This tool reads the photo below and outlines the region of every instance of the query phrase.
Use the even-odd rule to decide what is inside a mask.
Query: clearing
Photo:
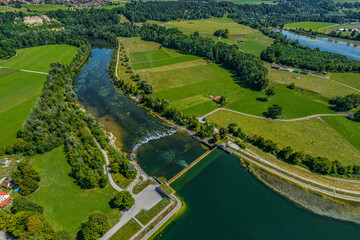
[[[239,24],[235,22],[232,19],[225,17],[221,18],[214,18],[201,20],[173,21],[165,23],[163,22],[154,22],[160,25],[171,27],[175,27],[182,31],[186,34],[190,34],[196,31],[198,31],[202,37],[209,37],[216,41],[219,41],[218,37],[213,35],[216,30],[223,29],[229,29],[230,34],[230,38],[227,39],[221,38],[221,40],[231,44],[237,44],[240,49],[244,51],[255,55],[260,57],[260,53],[273,43],[273,39],[270,38],[264,35],[259,31],[251,28],[247,26]],[[240,40],[244,42],[241,43],[235,43]]]
[[[291,23],[285,24],[285,26],[283,27],[290,29],[302,28],[306,30],[311,30],[309,29],[316,30],[322,30],[320,29],[325,28],[336,25],[337,26],[339,26],[339,24],[332,23],[326,22],[294,22],[296,23]],[[322,29],[324,30],[326,29]]]
[[[207,119],[221,127],[227,127],[229,123],[237,123],[239,128],[240,126],[246,134],[256,134],[273,141],[281,147],[291,146],[292,148],[314,156],[321,156],[326,157],[332,160],[338,160],[344,164],[359,164],[360,160],[360,151],[354,147],[351,143],[347,141],[348,137],[344,138],[345,134],[341,134],[332,127],[327,124],[321,119],[314,119],[291,122],[273,122],[249,117],[238,114],[225,111],[216,112],[207,117]],[[341,117],[348,121],[345,117]]]
[[[86,222],[89,214],[95,211],[100,211],[104,213],[109,217],[110,225],[114,225],[120,218],[120,211],[110,207],[109,202],[116,191],[108,184],[104,189],[99,188],[88,190],[80,188],[69,175],[71,172],[71,168],[67,162],[67,158],[64,152],[64,147],[59,147],[49,152],[36,156],[33,166],[40,174],[41,178],[40,187],[32,196],[37,203],[44,207],[44,212],[48,221],[58,229],[62,229],[68,231],[74,238],[79,228],[81,223]]]
[[[0,63],[0,67],[2,66],[11,67],[11,69],[7,68],[0,68],[0,120],[1,124],[0,129],[0,146],[6,145],[10,145],[16,136],[17,131],[21,129],[23,123],[27,118],[41,93],[42,87],[46,79],[46,75],[34,73],[19,71],[16,69],[24,69],[38,71],[48,72],[49,66],[51,62],[58,61],[69,64],[75,56],[77,48],[72,46],[64,45],[48,45],[31,48],[26,48],[18,50],[18,56],[7,62]]]

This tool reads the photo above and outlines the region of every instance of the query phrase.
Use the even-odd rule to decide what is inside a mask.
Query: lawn
[[[167,198],[163,198],[160,202],[155,205],[154,207],[147,211],[143,210],[136,215],[135,217],[141,224],[145,225],[149,222],[165,208],[170,202]]]
[[[81,223],[87,221],[88,215],[95,211],[100,211],[106,214],[112,226],[119,220],[120,212],[111,208],[109,203],[116,191],[109,185],[103,189],[99,188],[88,190],[82,189],[75,183],[73,178],[68,175],[71,173],[71,168],[67,162],[66,156],[61,146],[49,152],[41,155],[37,155],[33,166],[40,174],[41,178],[40,187],[32,196],[37,203],[44,207],[44,211],[47,219],[50,223],[58,229],[68,230],[74,238],[79,228]]]
[[[0,130],[0,146],[10,145],[16,136],[17,131],[21,129],[23,123],[31,112],[32,107],[35,105],[36,99],[40,96],[41,90],[46,78],[46,75],[17,71],[9,71],[9,69],[0,69],[0,123],[1,121]]]
[[[338,160],[345,164],[360,164],[360,151],[358,150],[349,142],[344,137],[321,119],[315,119],[290,122],[273,122],[249,117],[230,112],[220,111],[207,117],[208,120],[222,127],[227,127],[229,123],[237,123],[246,134],[257,134],[278,143],[279,147],[283,147],[290,146],[295,149],[314,156],[321,156],[326,157],[332,160]]]
[[[294,22],[296,23],[291,23],[285,24],[285,26],[283,27],[290,29],[302,28],[308,30],[312,29],[313,30],[318,30],[324,28],[326,28],[330,26],[336,25],[340,26],[338,24],[327,22]]]
[[[360,140],[359,142],[360,136],[360,123],[358,122],[352,121],[344,117],[323,117],[323,120],[329,125],[333,128],[355,147],[360,151]]]
[[[128,240],[140,230],[142,229],[141,225],[135,220],[132,218],[115,233],[110,239],[111,240]]]
[[[201,20],[185,21],[173,21],[165,23],[161,22],[154,22],[168,27],[175,27],[181,30],[186,34],[190,34],[196,31],[198,31],[202,37],[209,37],[215,40],[215,41],[219,41],[218,38],[213,35],[216,30],[223,29],[229,29],[230,34],[230,38],[226,39],[222,38],[222,40],[231,44],[237,44],[240,49],[246,52],[259,56],[262,51],[266,49],[266,47],[272,44],[273,40],[260,32],[247,26],[239,24],[235,22],[232,19],[225,17],[221,18],[214,18]],[[239,44],[235,42],[239,40],[245,41]]]
[[[47,45],[35,47],[19,49],[17,51],[18,55],[11,60],[6,62],[0,63],[0,66],[17,69],[22,69],[36,71],[44,72],[48,72],[50,63],[57,61],[66,64],[70,64],[78,51],[76,47],[63,44],[56,44],[54,45]]]
[[[330,73],[330,79],[340,82],[355,88],[360,90],[360,73]]]
[[[354,93],[358,93],[357,91],[346,86],[341,85],[320,77],[313,76],[272,69],[270,64],[265,63],[269,71],[268,77],[271,83],[282,84],[287,86],[291,84],[291,83],[295,83],[295,86],[301,88],[318,93],[320,95],[326,98],[331,98],[337,96],[345,96]],[[335,74],[331,73],[330,78],[349,85],[355,88],[357,84],[360,90],[360,74],[352,73],[337,73]],[[343,80],[336,80],[341,79]]]

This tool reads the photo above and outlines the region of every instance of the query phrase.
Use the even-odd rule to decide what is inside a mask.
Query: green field
[[[296,87],[305,89],[310,91],[315,92],[322,96],[326,98],[331,98],[337,96],[345,96],[354,93],[358,93],[357,91],[348,87],[328,80],[324,78],[313,76],[294,73],[280,70],[272,69],[270,64],[265,64],[269,70],[268,77],[271,83],[282,84],[287,86],[294,82]],[[352,73],[339,73],[333,74],[331,72],[330,79],[339,81],[353,87],[358,87],[360,90],[360,74]]]
[[[175,27],[187,34],[190,34],[196,31],[198,31],[202,37],[209,37],[215,40],[215,41],[219,41],[218,38],[213,35],[216,30],[223,29],[229,29],[230,34],[230,38],[226,39],[222,38],[221,40],[231,44],[237,44],[240,49],[246,52],[259,56],[262,51],[266,49],[266,47],[272,44],[273,40],[260,32],[247,26],[239,24],[235,22],[229,18],[226,17],[222,18],[214,18],[201,20],[185,21],[173,21],[165,23],[161,22],[155,22],[168,27]],[[245,41],[239,44],[235,42],[239,40]]]
[[[22,128],[22,124],[27,118],[31,111],[31,109],[35,104],[36,100],[40,94],[41,90],[46,78],[46,75],[16,71],[10,74],[5,75],[8,70],[0,69],[0,120],[1,124],[0,129],[0,146],[10,145],[16,136],[16,132]]]
[[[54,45],[47,45],[35,47],[19,49],[17,51],[17,56],[12,59],[12,60],[0,63],[0,67],[5,67],[17,69],[21,69],[34,71],[47,72],[51,63],[57,61],[66,64],[70,64],[78,51],[76,47],[63,44],[56,44]]]
[[[315,119],[290,122],[272,122],[265,120],[257,119],[229,112],[219,111],[207,117],[208,120],[222,127],[226,127],[230,123],[237,123],[239,127],[241,127],[246,134],[257,134],[264,137],[266,139],[270,139],[277,143],[281,147],[291,146],[292,148],[314,156],[321,156],[326,157],[332,160],[338,160],[345,164],[360,164],[360,151],[351,144],[349,136],[343,137],[347,134],[341,134],[332,127],[323,122],[321,119]],[[349,125],[343,128],[349,131],[353,126]],[[358,134],[357,132],[353,137],[354,140]],[[346,121],[345,117],[341,117]],[[355,127],[353,131],[357,130]],[[340,123],[341,119],[337,122]],[[335,128],[341,128],[339,126]]]
[[[102,189],[98,188],[90,190],[81,189],[69,175],[71,172],[71,168],[68,163],[62,146],[42,155],[37,155],[33,166],[40,174],[41,178],[40,187],[32,196],[37,203],[44,207],[44,212],[48,221],[58,229],[68,230],[74,238],[79,228],[81,223],[86,222],[89,214],[95,211],[100,211],[106,214],[112,226],[119,220],[120,214],[119,210],[115,210],[110,207],[109,202],[116,191],[109,185]]]
[[[344,117],[322,117],[322,118],[325,122],[339,133],[348,141],[353,145],[360,151],[360,140],[359,142],[360,136],[360,125],[358,122],[352,121]]]
[[[355,88],[360,90],[360,73],[330,73],[330,79],[340,82]]]
[[[289,29],[302,28],[308,30],[312,29],[313,30],[317,30],[331,26],[335,25],[339,25],[337,24],[326,22],[294,22],[296,23],[291,23],[285,24],[285,26],[284,27]]]
[[[273,104],[280,104],[283,108],[283,113],[282,118],[297,118],[319,113],[331,113],[332,111],[328,109],[328,105],[320,95],[312,92],[299,90],[291,90],[280,84],[274,83],[276,95],[272,97],[267,102],[261,101],[265,96],[263,92],[253,91],[242,87],[236,83],[228,71],[215,64],[206,62],[205,60],[199,59],[177,63],[168,58],[170,54],[175,54],[175,51],[166,48],[158,49],[158,46],[150,42],[148,48],[142,47],[145,51],[138,51],[134,52],[135,47],[130,45],[140,45],[140,40],[136,39],[128,39],[124,42],[125,46],[129,51],[132,66],[139,66],[139,64],[151,66],[155,66],[160,61],[167,59],[163,66],[144,69],[136,71],[142,78],[147,80],[153,85],[154,91],[154,95],[159,98],[169,100],[172,105],[186,114],[193,115],[199,117],[217,108],[219,105],[213,102],[209,95],[216,96],[218,95],[227,97],[227,107],[234,110],[256,115],[262,116],[269,106]],[[176,58],[185,59],[186,54]],[[144,40],[142,44],[148,44]]]
[[[12,68],[0,68],[0,133],[2,137],[0,139],[0,146],[6,145],[10,145],[16,136],[17,131],[21,129],[23,123],[27,118],[36,102],[36,100],[40,95],[42,87],[46,79],[46,75],[42,74],[19,71],[15,69],[23,69],[48,72],[50,63],[56,61],[67,63],[67,64],[71,62],[76,53],[76,48],[71,46],[63,45],[50,45],[46,46],[22,49],[18,50],[18,56],[7,62],[0,63],[0,67],[4,66]]]

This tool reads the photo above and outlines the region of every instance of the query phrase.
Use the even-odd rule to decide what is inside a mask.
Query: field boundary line
[[[35,71],[22,69],[11,68],[9,67],[0,66],[0,68],[11,69],[12,69],[25,72],[35,73],[39,74],[48,75],[48,73],[44,72]]]

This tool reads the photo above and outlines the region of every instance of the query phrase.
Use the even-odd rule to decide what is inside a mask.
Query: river
[[[312,214],[294,205],[268,188],[242,167],[238,159],[219,150],[215,150],[210,156],[204,159],[194,168],[173,184],[178,194],[186,203],[186,211],[179,219],[168,227],[163,234],[163,238],[171,240],[182,239],[206,240],[229,239],[324,239],[357,238],[360,234],[360,227],[351,223],[338,221]],[[205,151],[197,140],[184,133],[180,133],[165,125],[114,88],[108,73],[108,65],[111,59],[112,51],[106,43],[101,41],[91,41],[92,47],[92,55],[76,78],[75,85],[75,91],[83,107],[105,125],[105,130],[113,132],[117,139],[116,143],[127,153],[131,153],[134,149],[138,149],[138,161],[141,166],[149,175],[164,176],[169,178],[193,161]]]
[[[297,40],[303,45],[308,46],[313,49],[318,48],[323,51],[327,51],[329,52],[336,53],[347,56],[348,58],[360,61],[360,42],[353,41],[342,39],[337,38],[315,37],[308,37],[300,35],[284,30],[281,32],[288,38],[293,40]]]

